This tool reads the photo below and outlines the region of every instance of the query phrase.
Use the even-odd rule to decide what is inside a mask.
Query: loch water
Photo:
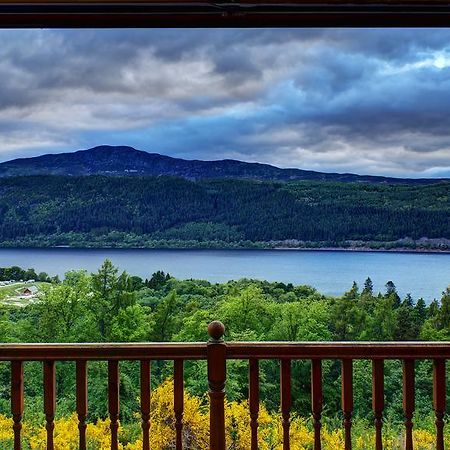
[[[63,276],[66,271],[76,269],[85,269],[90,272],[96,271],[105,259],[109,258],[115,265],[131,274],[147,278],[155,271],[162,270],[180,279],[204,279],[214,282],[221,282],[243,278],[253,278],[297,284],[307,284],[315,287],[322,293],[330,295],[340,295],[350,288],[354,280],[361,286],[367,277],[371,277],[376,292],[385,290],[385,283],[390,280],[394,282],[400,295],[404,297],[409,292],[415,300],[421,297],[428,302],[440,297],[443,290],[450,285],[450,253],[376,252],[338,251],[258,250],[177,250],[141,249],[82,249],[62,248],[40,249],[4,249],[0,250],[0,267],[16,265],[25,268],[34,268],[37,272],[44,271],[51,275]]]

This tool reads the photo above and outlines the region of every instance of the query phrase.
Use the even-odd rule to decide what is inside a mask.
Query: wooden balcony
[[[351,449],[351,438],[353,403],[353,359],[372,360],[372,402],[377,450],[382,449],[382,430],[384,403],[384,360],[391,359],[401,360],[403,365],[403,407],[405,422],[405,450],[413,450],[412,432],[415,403],[414,360],[433,360],[433,407],[436,418],[436,450],[444,450],[444,438],[443,434],[446,399],[446,360],[450,358],[450,343],[435,342],[339,343],[233,342],[227,343],[223,341],[224,327],[220,322],[212,322],[208,330],[211,340],[206,343],[149,343],[125,344],[0,344],[0,361],[11,361],[11,408],[14,424],[14,450],[21,449],[22,416],[24,411],[24,385],[23,366],[25,361],[39,361],[43,362],[44,407],[47,435],[47,449],[54,449],[53,437],[56,402],[55,361],[76,361],[76,407],[79,423],[79,449],[86,449],[86,422],[88,410],[87,385],[87,366],[90,361],[104,360],[108,362],[108,405],[111,422],[111,449],[118,449],[119,403],[119,392],[120,384],[119,361],[128,360],[140,361],[140,404],[142,423],[143,449],[149,449],[150,412],[151,408],[150,383],[150,365],[153,360],[174,360],[174,407],[177,450],[183,449],[182,437],[183,423],[183,369],[185,360],[207,360],[210,407],[210,450],[225,450],[225,425],[224,408],[227,359],[249,360],[249,415],[251,419],[251,450],[257,450],[259,402],[259,360],[280,360],[280,394],[283,436],[283,450],[290,450],[289,434],[291,407],[291,365],[293,360],[311,360],[311,412],[314,428],[314,449],[321,449],[322,392],[322,359],[341,360],[342,380],[342,408],[346,450]]]

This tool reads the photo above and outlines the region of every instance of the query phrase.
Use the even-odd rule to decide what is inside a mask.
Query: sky
[[[0,161],[49,153],[68,152],[100,145],[128,145],[142,150],[190,159],[234,159],[321,171],[416,177],[450,177],[450,29],[330,29],[122,30],[0,30]]]

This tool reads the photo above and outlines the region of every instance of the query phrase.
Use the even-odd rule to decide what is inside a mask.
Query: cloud
[[[50,151],[68,151],[104,143],[133,145],[140,148],[188,158],[218,159],[230,157],[309,169],[409,176],[431,176],[450,173],[450,30],[383,29],[379,30],[309,29],[299,30],[0,30],[0,133],[2,140],[0,160]]]

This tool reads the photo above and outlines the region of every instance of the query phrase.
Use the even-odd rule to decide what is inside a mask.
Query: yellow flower
[[[175,426],[173,390],[173,380],[167,380],[152,392],[151,411],[150,447],[154,450],[173,450],[175,446]],[[183,433],[183,447],[190,450],[209,450],[209,415],[207,398],[191,396],[185,391],[184,398]],[[249,405],[247,400],[239,402],[225,402],[225,417],[227,448],[235,450],[248,450],[251,446],[251,435]],[[258,450],[283,450],[283,433],[280,412],[270,414],[261,403],[258,420]],[[56,450],[74,450],[78,448],[78,422],[76,413],[55,421],[54,440]],[[293,413],[290,425],[291,450],[313,450],[314,434],[310,419],[297,416]],[[88,423],[87,428],[87,446],[89,450],[110,450],[110,419],[99,419],[94,423]],[[33,450],[46,450],[46,430],[44,425],[24,423],[22,432],[24,447]],[[352,435],[355,450],[372,450],[375,445],[375,434],[372,428],[356,422]],[[342,450],[344,446],[344,434],[342,429],[331,429],[324,425],[321,432],[323,450]],[[435,433],[421,429],[414,429],[413,436],[415,450],[431,450],[435,448]],[[383,432],[383,449],[388,450],[401,450],[404,446],[404,434],[400,431],[386,428]],[[12,419],[0,414],[0,449],[11,449],[13,445]],[[119,426],[120,450],[140,450],[142,446],[142,437],[132,442],[129,436],[133,436],[133,426]],[[450,448],[450,430],[446,430],[445,438],[446,446]],[[140,420],[140,415],[136,413],[136,421]]]

